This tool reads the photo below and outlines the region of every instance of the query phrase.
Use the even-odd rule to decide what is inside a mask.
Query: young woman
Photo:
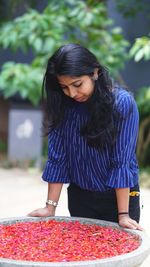
[[[117,222],[123,227],[142,230],[141,226],[138,224],[140,216],[139,195],[138,166],[135,153],[138,131],[139,117],[137,107],[133,97],[130,93],[112,83],[107,71],[98,61],[94,54],[84,47],[78,44],[68,44],[59,48],[48,61],[48,63],[43,83],[43,89],[46,94],[45,131],[47,131],[49,137],[48,152],[48,159],[42,176],[44,181],[48,182],[48,194],[45,208],[38,209],[28,214],[31,216],[53,216],[58,202],[62,187],[64,183],[69,183],[68,192],[68,206],[71,216],[86,217]]]

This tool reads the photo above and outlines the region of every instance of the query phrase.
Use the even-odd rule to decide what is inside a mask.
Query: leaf
[[[34,47],[35,51],[40,52],[42,49],[43,42],[42,41],[40,38],[36,38],[38,39],[35,39],[34,43],[31,45]]]
[[[145,50],[141,49],[136,53],[134,60],[135,59],[136,62],[140,61],[143,57],[144,55],[144,51]]]
[[[143,48],[144,50],[144,54],[145,60],[149,60],[150,58],[150,43],[149,41],[148,45],[147,45]]]

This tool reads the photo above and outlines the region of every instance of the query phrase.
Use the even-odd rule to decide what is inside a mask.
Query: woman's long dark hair
[[[95,82],[94,92],[91,98],[87,101],[87,105],[89,105],[89,117],[87,122],[81,130],[81,134],[85,137],[90,145],[98,147],[103,147],[108,141],[112,140],[112,142],[115,138],[116,133],[115,128],[113,121],[113,112],[114,98],[112,92],[112,83],[109,77],[108,72],[98,61],[94,54],[84,47],[78,44],[68,44],[59,48],[48,61],[47,67],[43,82],[43,98],[46,93],[46,101],[45,118],[47,122],[44,126],[45,133],[56,127],[63,121],[66,107],[66,101],[69,98],[64,94],[62,89],[57,80],[57,75],[65,75],[73,77],[78,77],[83,75],[87,75],[92,77],[95,69],[98,69],[98,78]]]

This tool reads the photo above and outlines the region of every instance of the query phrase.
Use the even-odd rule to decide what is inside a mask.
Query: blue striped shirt
[[[131,94],[122,89],[114,89],[115,97],[115,106],[121,115],[122,118],[118,118],[116,122],[117,130],[120,130],[113,148],[107,144],[106,148],[102,150],[89,146],[85,138],[80,133],[80,129],[87,120],[87,112],[85,103],[77,102],[74,104],[72,108],[68,109],[67,118],[63,123],[49,134],[48,151],[48,158],[42,177],[44,181],[55,183],[74,183],[80,187],[92,191],[108,191],[117,188],[132,187],[138,184],[138,166],[136,158],[136,144],[138,132],[139,120],[139,116],[135,100]]]

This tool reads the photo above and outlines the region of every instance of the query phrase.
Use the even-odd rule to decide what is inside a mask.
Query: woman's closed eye
[[[78,84],[73,84],[72,86],[76,87],[74,88],[79,88],[82,84],[82,83]],[[69,87],[65,86],[62,86],[61,84],[62,90],[65,90]]]
[[[79,84],[74,84],[73,86],[78,88],[79,87],[83,84],[81,83]]]

